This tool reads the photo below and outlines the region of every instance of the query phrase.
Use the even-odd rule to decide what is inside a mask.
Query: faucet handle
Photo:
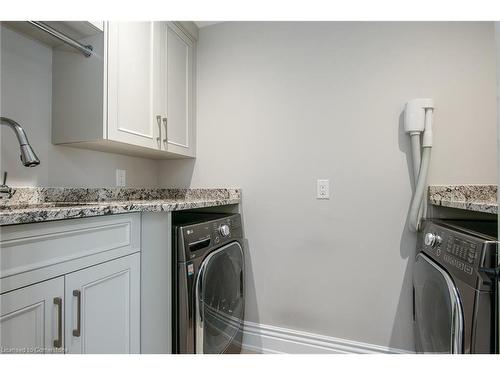
[[[12,198],[12,189],[6,185],[7,177],[7,173],[5,170],[3,177],[3,183],[4,184],[0,185],[0,200]]]

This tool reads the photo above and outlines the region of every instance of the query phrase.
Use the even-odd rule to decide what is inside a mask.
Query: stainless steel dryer
[[[173,244],[174,264],[173,275],[174,279],[173,322],[173,353],[200,353],[208,354],[231,353],[240,353],[244,315],[244,260],[241,218],[239,214],[222,214],[177,212],[173,218]]]
[[[495,276],[497,272],[497,221],[436,220],[426,222],[417,244],[419,251],[416,258],[413,279],[415,339],[417,351],[427,353],[495,353],[497,349],[497,309]]]

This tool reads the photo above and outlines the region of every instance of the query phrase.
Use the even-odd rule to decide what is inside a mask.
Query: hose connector
[[[428,98],[417,98],[407,102],[405,107],[404,122],[404,126],[405,132],[412,134],[416,133],[420,134],[425,131],[426,109],[434,109],[434,103],[432,99]]]
[[[429,107],[425,108],[425,127],[422,138],[422,147],[424,148],[428,148],[432,147],[433,139],[432,125],[433,117],[433,112],[434,108],[432,107]]]

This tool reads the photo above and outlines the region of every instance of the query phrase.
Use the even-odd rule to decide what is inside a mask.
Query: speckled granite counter
[[[497,191],[497,185],[436,185],[434,186],[429,186],[429,202],[433,205],[487,213],[498,214]]]
[[[15,188],[12,196],[8,201],[0,203],[0,226],[7,225],[107,215],[131,212],[152,212],[171,211],[236,204],[241,202],[241,189],[154,189],[114,188]]]

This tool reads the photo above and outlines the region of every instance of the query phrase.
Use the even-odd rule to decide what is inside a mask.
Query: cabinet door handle
[[[53,346],[56,348],[61,348],[62,346],[62,318],[63,320],[62,311],[62,298],[58,297],[53,298],[53,302],[57,307],[58,314],[57,321],[57,330],[58,334],[57,335],[57,339],[53,341]]]
[[[156,138],[159,146],[160,146],[162,129],[161,128],[161,122],[162,118],[161,115],[157,115],[156,118],[159,130],[159,136]]]
[[[163,118],[163,122],[165,129],[165,134],[164,134],[165,136],[163,140],[164,143],[167,143],[167,126],[168,122],[167,117],[165,117]]]
[[[73,330],[73,336],[78,337],[80,337],[81,333],[81,291],[79,290],[73,290],[73,296],[78,298],[77,299],[77,328]]]

